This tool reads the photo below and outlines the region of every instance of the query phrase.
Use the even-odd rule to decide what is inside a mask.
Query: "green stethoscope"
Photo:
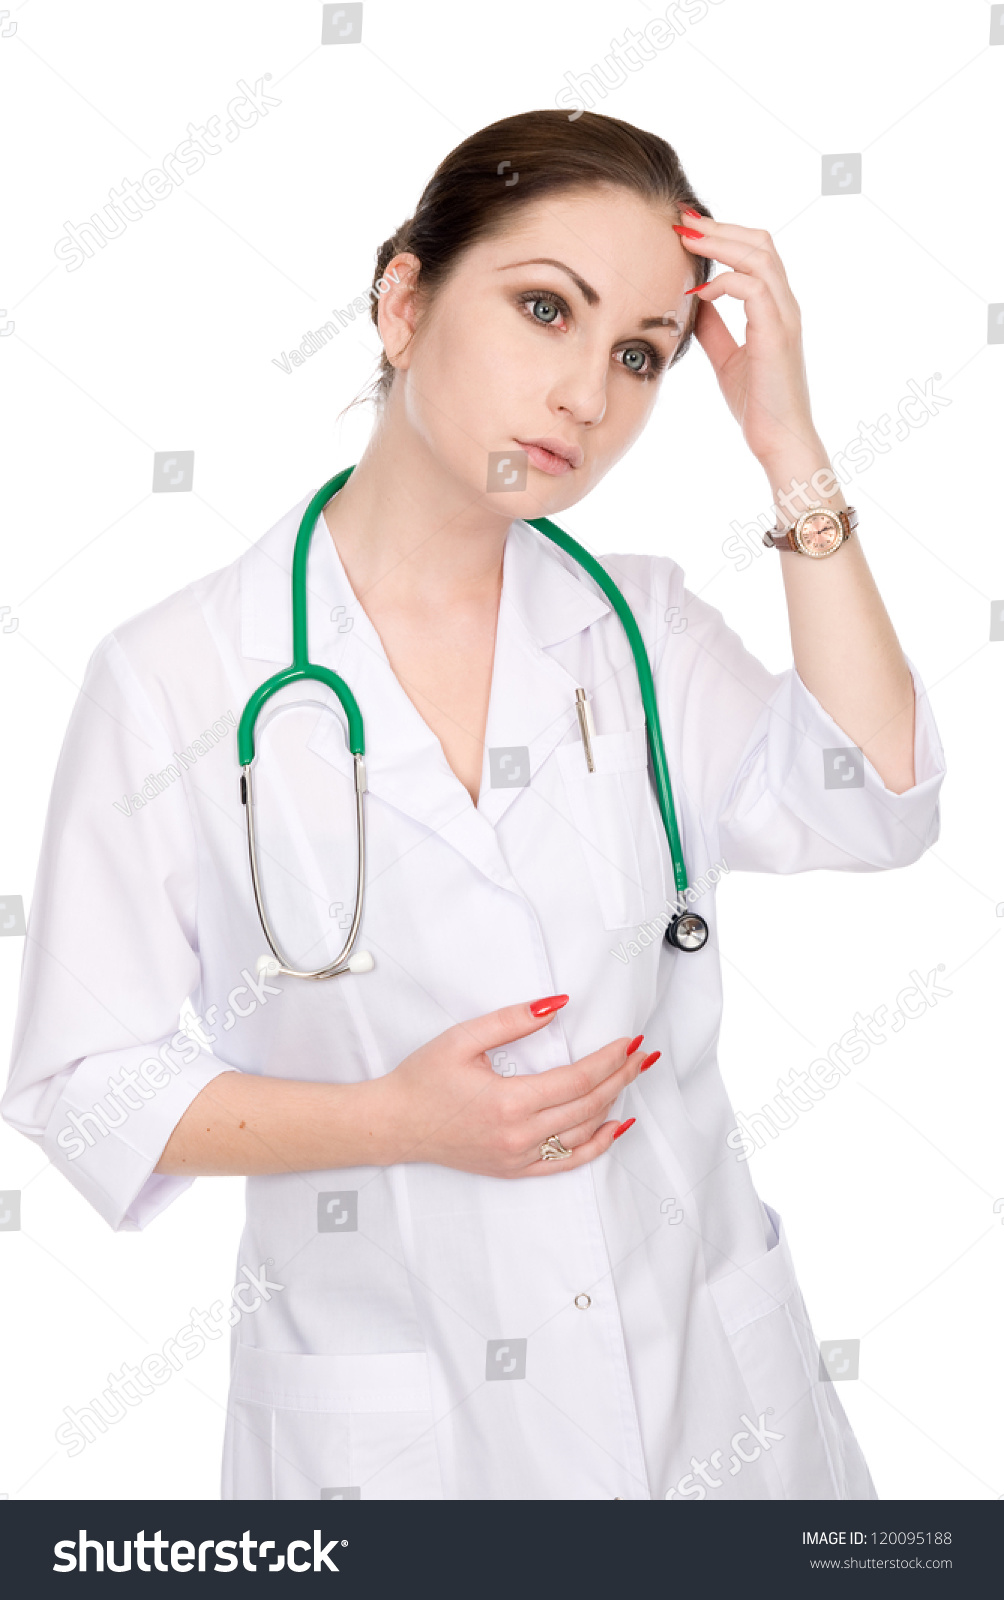
[[[324,505],[344,485],[354,469],[351,465],[328,480],[309,502],[299,526],[292,563],[292,609],[293,659],[291,665],[269,678],[256,689],[243,709],[238,730],[241,799],[245,812],[251,876],[258,915],[274,960],[270,968],[297,977],[316,979],[372,969],[374,958],[367,952],[352,953],[362,917],[365,871],[365,837],[363,797],[366,790],[364,725],[358,703],[345,681],[332,671],[309,661],[307,638],[307,563],[312,535]],[[252,780],[255,723],[264,704],[285,685],[311,678],[329,687],[339,699],[347,719],[347,745],[353,757],[357,846],[357,875],[354,913],[344,946],[334,961],[319,970],[298,970],[282,954],[265,908],[257,859]],[[577,542],[546,517],[528,522],[569,554],[589,573],[610,601],[621,620],[634,655],[645,716],[659,805],[670,849],[678,906],[664,937],[676,950],[691,951],[704,947],[709,931],[705,919],[686,907],[687,876],[678,829],[652,675],[641,633],[626,599],[604,568]]]

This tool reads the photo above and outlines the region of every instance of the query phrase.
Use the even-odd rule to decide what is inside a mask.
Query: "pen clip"
[[[595,732],[591,708],[583,688],[577,687],[575,693],[576,708],[586,760],[587,770],[591,773],[595,771],[592,744],[592,738]]]

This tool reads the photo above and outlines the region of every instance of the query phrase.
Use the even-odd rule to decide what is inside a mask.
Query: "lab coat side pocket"
[[[752,1407],[744,1419],[737,1419],[737,1429],[752,1424],[748,1437],[735,1446],[735,1472],[750,1458],[769,1454],[787,1499],[852,1499],[877,1497],[868,1470],[832,1383],[821,1377],[819,1349],[796,1278],[783,1221],[772,1207],[765,1207],[778,1239],[763,1256],[708,1283]]]
[[[605,929],[616,929],[636,925],[664,909],[666,890],[659,838],[660,825],[648,773],[647,733],[644,727],[592,736],[594,771],[588,771],[583,742],[575,738],[556,747],[555,754],[568,802],[570,820],[594,886]]]
[[[232,1372],[224,1448],[222,1499],[438,1499],[443,1498],[426,1353],[421,1351],[319,1355],[272,1351],[238,1344]]]

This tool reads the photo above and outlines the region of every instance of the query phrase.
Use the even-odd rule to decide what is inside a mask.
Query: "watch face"
[[[806,517],[796,535],[796,541],[805,554],[816,557],[826,556],[833,552],[842,541],[843,530],[838,519],[830,513],[822,512],[814,512]]]

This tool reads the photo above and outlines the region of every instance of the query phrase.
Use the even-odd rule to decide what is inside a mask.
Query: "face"
[[[470,498],[510,519],[554,514],[585,496],[638,437],[652,410],[663,374],[694,311],[685,291],[695,283],[694,264],[672,230],[677,214],[618,188],[591,188],[528,204],[516,212],[511,230],[470,247],[428,306],[415,297],[405,281],[417,258],[406,254],[394,259],[402,281],[380,301],[380,332],[397,370],[386,410],[388,427],[413,435],[407,440]],[[494,488],[488,492],[489,454],[514,457]],[[503,487],[527,458],[525,486]],[[548,450],[547,443],[567,451],[570,460]]]

